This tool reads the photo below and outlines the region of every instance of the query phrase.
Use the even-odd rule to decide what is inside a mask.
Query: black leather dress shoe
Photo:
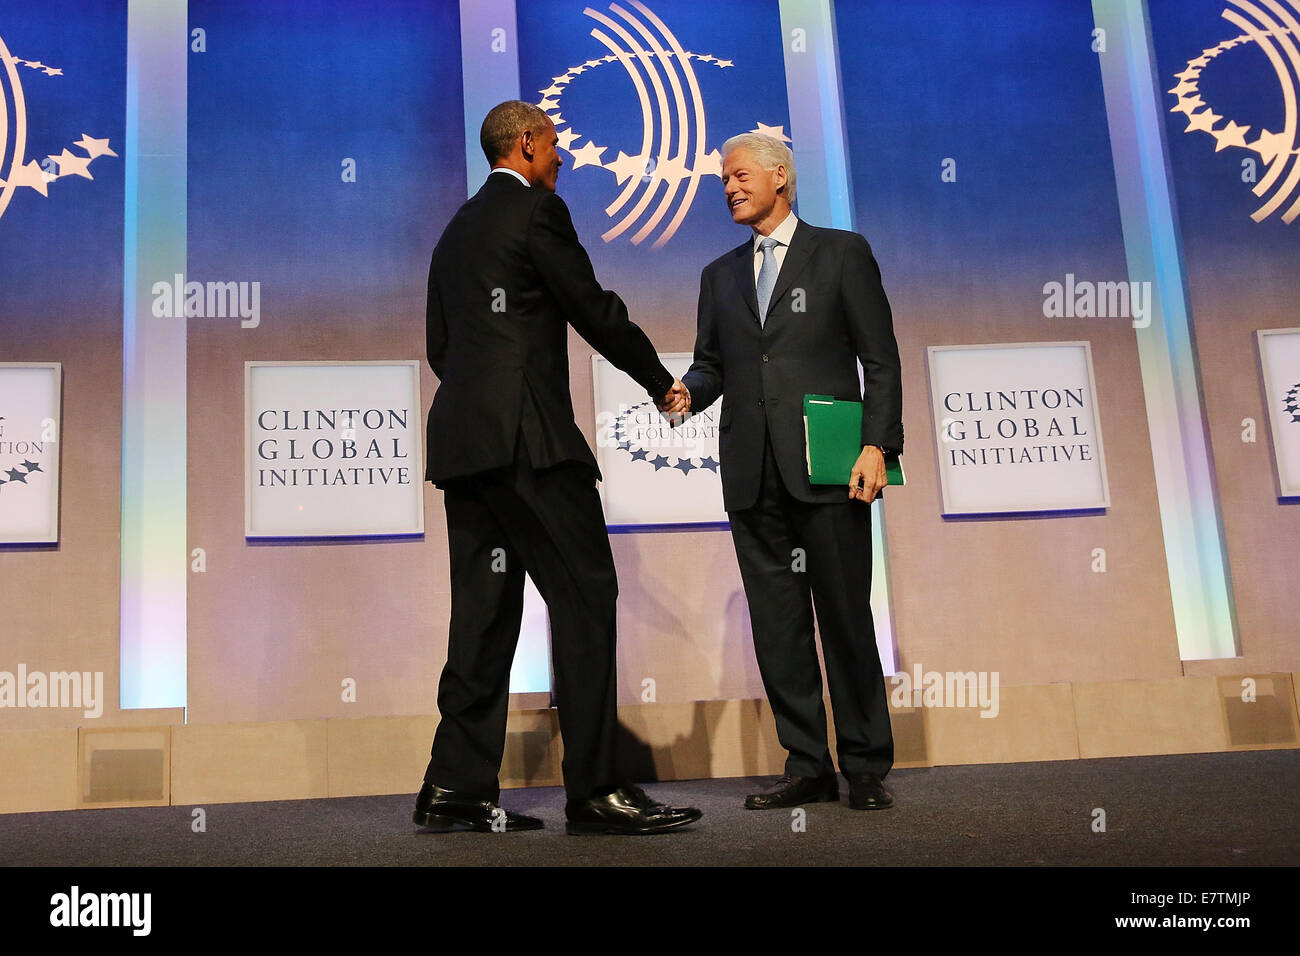
[[[885,809],[893,805],[893,797],[884,789],[880,776],[873,773],[846,774],[850,787],[850,808],[857,810]]]
[[[695,808],[672,807],[651,800],[644,791],[632,784],[625,784],[608,794],[583,800],[570,800],[566,805],[567,833],[571,835],[604,834],[642,835],[661,833],[685,827],[701,819],[703,812]]]
[[[413,822],[420,827],[437,832],[465,831],[490,832],[507,832],[542,829],[544,824],[540,819],[504,810],[493,802],[470,795],[448,790],[426,782],[417,795]]]
[[[838,780],[833,772],[819,777],[801,777],[789,774],[782,775],[769,790],[747,796],[744,808],[751,809],[767,809],[792,807],[807,803],[824,802],[837,802],[839,798]]]

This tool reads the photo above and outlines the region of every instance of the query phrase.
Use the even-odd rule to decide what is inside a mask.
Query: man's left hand
[[[869,445],[864,447],[851,472],[849,487],[849,497],[870,504],[879,492],[887,483],[887,475],[882,451],[878,446]]]

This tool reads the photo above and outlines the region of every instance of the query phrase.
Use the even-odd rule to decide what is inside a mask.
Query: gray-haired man
[[[744,134],[724,143],[722,178],[727,205],[735,222],[751,227],[750,238],[702,270],[694,362],[684,381],[692,411],[701,411],[721,396],[720,453],[724,500],[749,605],[756,656],[782,744],[789,751],[784,774],[770,790],[748,797],[746,807],[761,809],[840,799],[828,746],[821,677],[814,636],[815,603],[836,729],[839,769],[849,780],[851,807],[881,810],[893,802],[881,783],[893,764],[893,738],[869,601],[871,565],[870,503],[886,482],[884,456],[902,452],[901,373],[890,309],[870,246],[859,234],[801,223],[791,210],[796,180],[792,153],[781,142],[762,134]],[[848,486],[811,486],[806,465],[802,402],[809,393],[863,402],[862,449]]]

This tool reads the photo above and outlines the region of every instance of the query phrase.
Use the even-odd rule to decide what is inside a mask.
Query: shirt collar
[[[506,167],[499,166],[492,169],[490,173],[506,173],[518,179],[524,186],[532,188],[530,184],[524,176],[517,171]]]
[[[799,221],[792,211],[767,237],[755,233],[753,239],[753,248],[756,255],[759,251],[759,244],[763,238],[770,238],[776,239],[778,243],[787,247],[791,244],[794,233]]]

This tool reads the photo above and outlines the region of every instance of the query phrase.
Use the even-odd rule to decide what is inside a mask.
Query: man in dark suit
[[[884,456],[902,452],[901,371],[889,306],[869,244],[856,233],[810,226],[792,215],[796,175],[791,151],[773,137],[747,133],[725,142],[722,181],[733,220],[751,227],[752,237],[702,270],[694,364],[683,378],[691,410],[699,412],[723,395],[719,425],[722,490],[750,611],[756,656],[782,744],[789,751],[784,774],[770,790],[749,796],[745,807],[760,809],[839,799],[839,788],[828,748],[820,669],[815,645],[813,606],[821,637],[836,731],[839,767],[850,783],[850,806],[875,810],[893,804],[882,783],[893,764],[893,738],[869,601],[871,565],[870,503],[886,483]],[[860,454],[847,486],[810,485],[806,460],[802,399],[807,393],[863,402]]]
[[[440,721],[414,815],[416,824],[431,830],[520,830],[541,828],[542,821],[497,807],[506,724],[509,675],[521,624],[525,571],[532,577],[549,608],[556,700],[564,746],[567,828],[570,833],[653,833],[680,828],[701,818],[700,810],[659,805],[616,772],[615,608],[618,583],[595,481],[600,477],[594,456],[576,424],[569,389],[567,327],[570,323],[594,348],[643,386],[663,410],[680,410],[682,390],[617,295],[601,289],[563,201],[554,192],[560,164],[555,126],[537,106],[511,100],[494,108],[484,121],[480,139],[492,170],[482,188],[460,208],[445,229],[432,256],[427,299],[427,357],[440,382],[427,422],[427,478],[445,491],[452,601],[447,660],[438,691]]]

